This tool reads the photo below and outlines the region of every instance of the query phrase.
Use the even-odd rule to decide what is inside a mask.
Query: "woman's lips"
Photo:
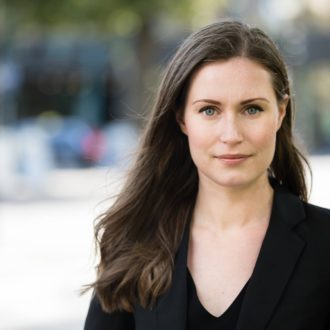
[[[239,154],[223,154],[215,157],[225,164],[232,165],[239,164],[243,162],[250,157],[251,157],[251,155]]]

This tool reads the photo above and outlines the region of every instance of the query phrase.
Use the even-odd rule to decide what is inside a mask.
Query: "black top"
[[[248,282],[246,284],[238,295],[233,302],[223,314],[218,317],[214,316],[207,311],[200,302],[199,300],[194,282],[189,270],[187,270],[188,301],[187,322],[187,330],[199,330],[203,329],[214,330],[234,330],[236,326],[247,286]]]
[[[330,239],[330,211],[313,205],[304,203],[296,196],[278,184],[274,187],[275,192],[271,218],[258,258],[247,288],[241,308],[237,325],[241,330],[262,330],[266,329],[295,330],[323,330],[330,329]],[[176,256],[172,284],[167,293],[162,296],[154,308],[145,308],[138,304],[133,313],[118,311],[109,314],[103,311],[96,295],[92,300],[86,320],[84,330],[134,330],[138,329],[149,330],[185,330],[187,321],[187,253],[189,234],[187,229]]]

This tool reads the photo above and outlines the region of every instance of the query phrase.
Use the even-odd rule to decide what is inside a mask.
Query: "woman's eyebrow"
[[[243,105],[253,102],[258,101],[264,101],[268,103],[270,103],[270,102],[267,98],[261,97],[255,97],[257,98],[252,98],[245,100],[241,101],[240,104]],[[218,100],[208,99],[198,99],[191,103],[194,104],[200,102],[213,104],[217,105],[221,105],[221,102],[217,101]]]
[[[245,100],[239,103],[243,105],[246,104],[257,101],[264,101],[268,103],[270,103],[270,102],[267,98],[261,97],[255,97],[257,98],[253,98]]]
[[[198,103],[198,102],[209,103],[217,105],[221,105],[221,102],[215,100],[209,99],[197,99],[199,100],[195,100],[195,101],[191,103],[193,104]]]

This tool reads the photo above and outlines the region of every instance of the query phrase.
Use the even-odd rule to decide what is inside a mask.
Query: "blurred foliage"
[[[176,26],[180,25],[189,29],[197,24],[201,25],[219,17],[218,13],[228,1],[224,0],[141,0],[58,0],[54,1],[48,0],[0,0],[0,12],[5,12],[6,22],[2,30],[4,39],[13,39],[17,35],[30,37],[37,30],[37,34],[57,31],[73,34],[83,35],[96,32],[100,38],[102,34],[107,38],[111,36],[133,36],[135,58],[139,70],[135,72],[136,82],[136,109],[143,109],[143,94],[148,78],[148,71],[152,65],[159,44],[156,42],[171,30],[176,36],[179,30]],[[168,28],[172,25],[172,30]]]
[[[58,0],[54,1],[44,0],[2,0],[2,9],[7,12],[7,17],[14,17],[19,24],[25,26],[33,26],[51,29],[65,26],[72,28],[78,26],[83,30],[91,24],[96,30],[107,32],[120,32],[139,29],[143,27],[148,21],[156,20],[161,15],[171,16],[184,22],[191,22],[191,19],[203,8],[207,7],[210,12],[216,7],[220,7],[227,1],[221,0],[216,1],[212,0],[202,2],[198,0],[165,0],[100,0],[96,1],[88,0]]]

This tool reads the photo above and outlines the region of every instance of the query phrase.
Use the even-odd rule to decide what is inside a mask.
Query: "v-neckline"
[[[219,320],[223,318],[226,318],[231,312],[234,307],[241,302],[245,293],[249,283],[250,278],[248,280],[231,303],[225,310],[225,311],[218,316],[214,315],[206,309],[206,308],[201,302],[199,298],[197,293],[197,289],[193,278],[188,267],[187,268],[187,279],[188,291],[191,295],[191,299],[196,299],[196,300],[200,306],[201,309],[206,313],[208,317]],[[188,287],[191,286],[190,288]]]

